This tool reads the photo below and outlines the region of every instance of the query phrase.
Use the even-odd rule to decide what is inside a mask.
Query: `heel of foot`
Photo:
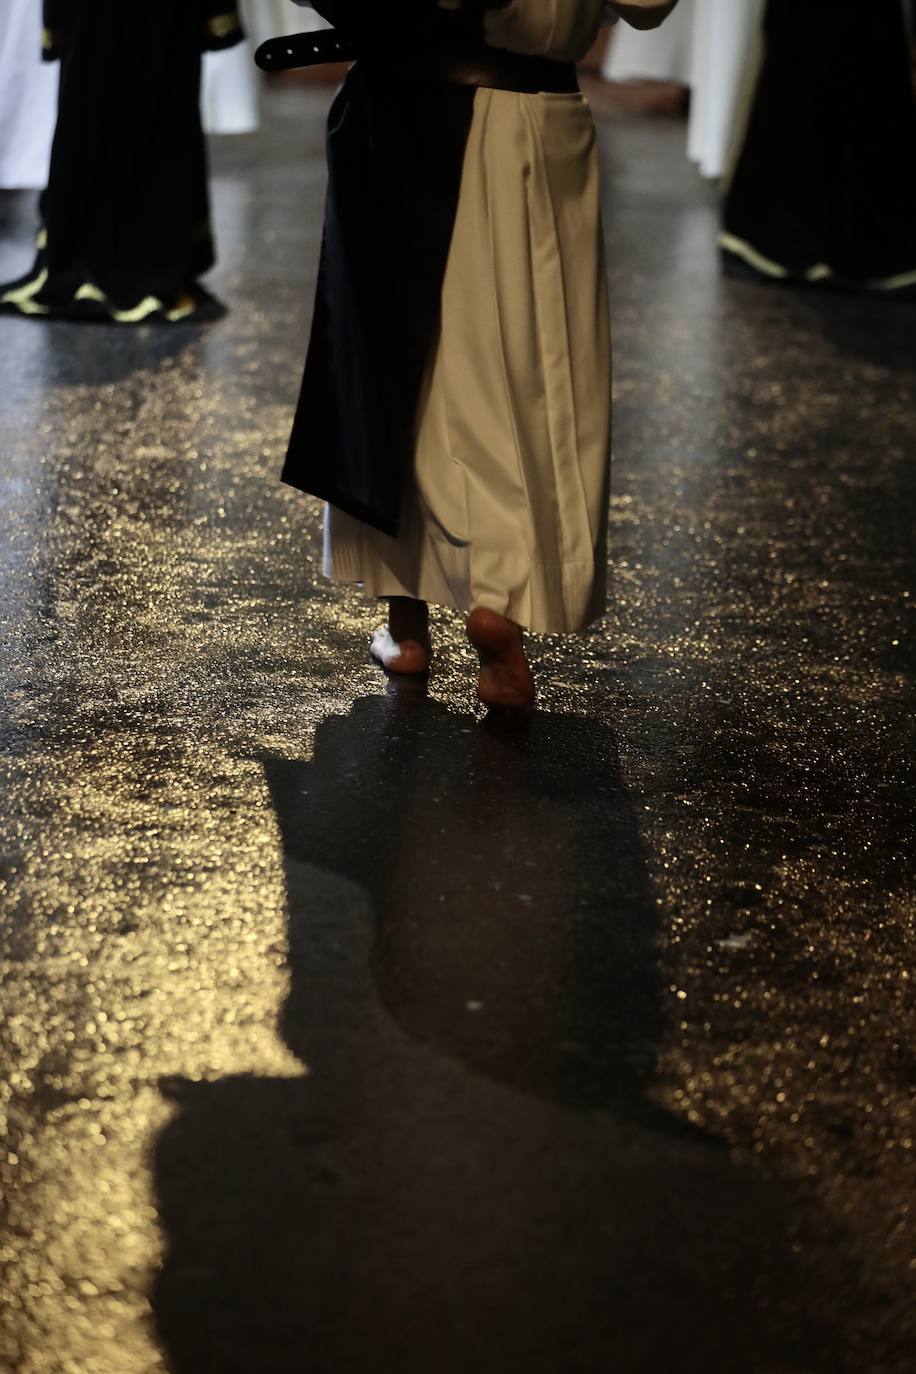
[[[481,667],[478,683],[478,698],[485,706],[528,713],[535,707],[535,685],[525,653],[521,628],[503,616],[486,608],[478,608],[471,612],[467,624],[467,637],[479,655]]]
[[[515,650],[524,654],[521,629],[502,615],[486,608],[476,608],[469,615],[466,630],[467,636],[473,647],[483,654],[505,655]]]
[[[407,639],[399,642],[393,638],[388,627],[384,626],[374,632],[370,645],[370,654],[386,672],[398,675],[420,676],[429,671],[430,649],[418,641]]]

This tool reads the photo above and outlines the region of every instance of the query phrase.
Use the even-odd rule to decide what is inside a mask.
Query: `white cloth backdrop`
[[[253,59],[254,49],[268,39],[288,34],[327,28],[326,22],[310,9],[297,9],[287,0],[243,0],[242,13],[248,40],[230,50],[205,54],[202,94],[202,110],[206,132],[216,134],[234,134],[254,131],[258,126],[258,107],[259,75]]]
[[[8,189],[41,189],[46,185],[54,126],[56,120],[58,65],[41,62],[42,0],[0,0],[0,187]]]
[[[249,0],[246,16],[251,34],[257,44],[269,38],[281,35],[327,28],[327,23],[309,8],[296,8],[287,0]],[[305,6],[309,0],[294,0],[295,5]]]
[[[241,13],[247,37],[244,42],[228,50],[206,53],[203,64],[201,105],[205,131],[209,134],[237,134],[253,132],[259,127],[259,103],[260,75],[254,63],[254,49],[266,39],[303,28],[299,15],[286,0],[242,0]]]
[[[698,164],[703,175],[714,178],[723,176],[729,169],[742,114],[761,56],[764,0],[696,0],[693,30],[692,67],[692,97],[688,138],[688,156]]]
[[[689,86],[692,78],[693,19],[696,0],[680,0],[679,6],[658,29],[641,31],[622,24],[617,26],[604,63],[603,74],[608,81],[648,80],[676,81]]]
[[[691,87],[692,94],[687,153],[706,177],[719,178],[728,170],[742,104],[759,57],[764,0],[684,0],[658,30],[639,31],[618,25],[603,70],[607,80],[649,79],[678,81]]]
[[[258,102],[259,76],[253,60],[254,49],[267,39],[292,33],[327,28],[326,22],[311,10],[296,9],[286,0],[243,0],[243,17],[248,38],[245,42],[230,50],[205,54],[203,75],[202,108],[205,128],[208,133],[233,134],[251,132],[258,127]]]
[[[254,48],[251,42],[247,39],[231,49],[205,53],[202,72],[201,106],[204,128],[208,134],[243,134],[255,131],[259,125],[259,74],[254,62]]]

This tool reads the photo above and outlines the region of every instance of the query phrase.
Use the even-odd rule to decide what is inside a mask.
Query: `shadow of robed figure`
[[[322,722],[311,761],[263,760],[283,840],[289,907],[290,992],[280,1018],[283,1038],[310,1071],[300,1079],[228,1078],[215,1083],[165,1083],[178,1111],[158,1141],[154,1169],[168,1251],[152,1297],[158,1330],[176,1374],[351,1374],[435,1374],[625,1370],[628,1374],[731,1369],[739,1351],[745,1369],[837,1369],[832,1339],[807,1324],[797,1299],[805,1287],[789,1248],[788,1201],[718,1147],[653,1105],[649,1091],[661,1030],[656,911],[638,825],[621,778],[613,734],[599,722],[547,713],[518,728],[456,714],[414,687],[356,701],[349,714]]]

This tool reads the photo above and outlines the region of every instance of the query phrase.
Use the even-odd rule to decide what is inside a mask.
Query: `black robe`
[[[397,534],[404,477],[412,462],[418,408],[427,367],[438,330],[441,293],[458,202],[464,154],[472,120],[475,92],[472,86],[391,77],[391,52],[404,55],[416,74],[431,49],[480,42],[482,1],[453,12],[441,11],[432,0],[403,0],[395,28],[376,18],[377,7],[362,0],[321,0],[314,6],[367,54],[351,69],[333,105],[328,122],[329,189],[311,340],[283,480],[392,535]]]
[[[864,5],[843,0],[767,0],[765,58],[745,142],[725,204],[723,244],[732,263],[753,267],[756,254],[793,280],[886,290],[916,290],[916,111],[909,48],[900,0],[871,0]]]
[[[209,218],[206,155],[199,110],[201,51],[231,46],[242,37],[235,5],[229,0],[45,0],[44,56],[61,62],[59,105],[48,186],[41,199],[43,230],[38,260],[28,277],[0,288],[10,307],[23,300],[26,313],[114,318],[149,317],[149,297],[162,303],[152,314],[165,317],[187,298],[188,289],[215,261]],[[23,293],[22,287],[47,272],[40,290]]]

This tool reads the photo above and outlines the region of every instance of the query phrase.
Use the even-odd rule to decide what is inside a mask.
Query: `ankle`
[[[494,652],[501,654],[508,652],[524,654],[524,637],[522,628],[515,622],[488,607],[475,607],[468,617],[466,628],[467,636],[473,646],[483,653]]]
[[[427,602],[407,597],[390,597],[389,602],[388,629],[394,641],[415,640],[421,643],[429,642],[429,612]]]

